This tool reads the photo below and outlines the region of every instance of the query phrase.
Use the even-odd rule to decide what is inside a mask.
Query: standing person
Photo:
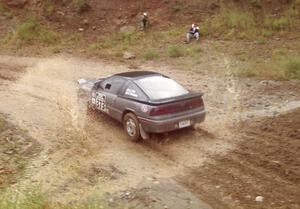
[[[145,12],[144,11],[142,18],[142,26],[144,31],[146,31],[148,29],[149,25],[149,21],[148,14]]]

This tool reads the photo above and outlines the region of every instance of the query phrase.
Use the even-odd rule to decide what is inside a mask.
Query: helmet
[[[199,30],[199,27],[198,26],[195,28]]]
[[[147,13],[145,12],[142,14],[145,16],[147,16]]]

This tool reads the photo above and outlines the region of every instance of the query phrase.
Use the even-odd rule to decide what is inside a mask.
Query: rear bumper
[[[203,122],[205,119],[206,111],[204,110],[199,112],[198,112],[178,117],[162,120],[153,120],[145,118],[140,117],[138,118],[143,128],[146,132],[153,133],[160,133],[167,132],[175,130],[180,129],[179,124],[180,121],[190,120],[190,126],[194,125],[194,124]]]

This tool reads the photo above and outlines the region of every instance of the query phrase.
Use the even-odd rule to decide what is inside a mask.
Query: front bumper
[[[155,120],[139,117],[138,118],[143,128],[146,132],[153,133],[158,133],[169,132],[175,130],[180,129],[179,124],[179,122],[187,120],[190,120],[190,126],[194,125],[194,124],[203,122],[205,119],[206,111],[204,110],[202,111],[182,116],[161,120]]]

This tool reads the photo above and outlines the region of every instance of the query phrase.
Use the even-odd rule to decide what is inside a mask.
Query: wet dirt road
[[[244,134],[236,134],[237,129],[235,125],[253,118],[279,115],[292,111],[299,107],[300,91],[300,86],[298,82],[284,83],[259,82],[250,80],[240,81],[230,77],[226,77],[221,74],[212,76],[210,72],[203,69],[203,73],[187,72],[172,69],[168,66],[159,66],[159,71],[170,76],[188,88],[204,92],[206,105],[209,112],[206,122],[198,126],[196,131],[188,130],[181,130],[165,135],[159,135],[150,140],[137,144],[129,142],[121,125],[105,116],[100,115],[88,117],[79,102],[76,81],[80,78],[94,78],[107,76],[112,74],[129,70],[127,67],[95,60],[84,60],[70,57],[30,58],[0,56],[0,112],[8,115],[8,120],[24,129],[42,145],[42,151],[31,163],[22,182],[28,184],[35,182],[43,183],[44,189],[53,194],[53,200],[64,202],[75,201],[97,195],[102,197],[113,208],[118,208],[120,204],[135,208],[162,208],[166,206],[170,208],[219,208],[205,194],[205,188],[193,186],[181,178],[202,182],[196,177],[201,176],[198,172],[206,169],[207,165],[214,162],[216,156],[225,156],[239,148],[241,142],[245,139]],[[240,207],[239,203],[235,203],[233,199],[224,202],[219,200],[221,206]],[[152,65],[140,66],[140,70],[156,70],[158,66]],[[226,60],[217,63],[224,63],[223,69],[227,67]],[[280,91],[269,91],[279,86]],[[216,64],[216,71],[223,67]],[[224,167],[222,171],[226,171],[229,167]],[[283,94],[287,89],[290,94]],[[257,204],[253,200],[250,205]],[[203,182],[209,187],[209,182]],[[265,94],[266,89],[271,93]]]

